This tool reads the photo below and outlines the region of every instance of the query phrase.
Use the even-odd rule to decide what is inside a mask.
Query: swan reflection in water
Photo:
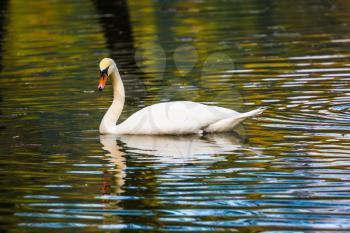
[[[126,169],[125,153],[137,154],[131,158],[135,159],[152,162],[160,166],[163,164],[168,165],[184,164],[189,163],[193,164],[204,163],[207,165],[219,161],[224,161],[227,159],[225,155],[230,154],[234,151],[240,149],[249,149],[244,146],[243,147],[244,139],[237,134],[229,133],[231,134],[211,134],[203,136],[194,135],[190,136],[162,136],[140,135],[100,135],[100,141],[103,146],[103,149],[109,152],[107,155],[109,159],[116,167],[113,171],[115,172],[117,193],[123,193],[122,186],[124,185],[126,176],[125,167]],[[259,153],[250,149],[255,154]]]
[[[115,192],[119,194],[123,192],[122,188],[125,182],[125,179],[124,179],[126,175],[125,170],[126,167],[125,154],[122,149],[117,143],[116,139],[116,135],[100,135],[100,142],[103,146],[102,149],[107,151],[110,153],[106,154],[105,154],[108,158],[109,161],[114,165],[115,165],[113,169],[109,169],[109,171],[114,173],[115,178],[116,188]],[[107,194],[109,189],[109,185],[105,183],[103,190],[103,194]]]

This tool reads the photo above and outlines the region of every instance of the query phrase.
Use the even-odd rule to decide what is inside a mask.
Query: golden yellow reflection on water
[[[58,229],[69,232],[80,226],[84,232],[129,230],[168,231],[220,231],[269,232],[279,229],[286,231],[294,230],[337,231],[350,229],[346,213],[349,208],[349,86],[349,3],[345,1],[267,1],[212,1],[127,1],[76,1],[66,0],[45,2],[9,0],[2,45],[0,83],[0,132],[1,140],[0,199],[3,203],[1,216],[6,216],[6,230],[21,231],[51,230]],[[125,117],[146,105],[169,100],[191,100],[243,110],[254,109],[256,105],[269,107],[262,116],[245,122],[244,127],[245,134],[213,135],[186,137],[98,137],[98,124],[112,97],[110,82],[104,92],[96,92],[99,59],[114,53],[129,95],[139,95],[136,102],[127,98]],[[119,18],[127,10],[130,17]],[[135,57],[137,67],[132,66]]]

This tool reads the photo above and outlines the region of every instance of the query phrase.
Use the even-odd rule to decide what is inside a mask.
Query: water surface
[[[1,1],[0,20],[0,118],[1,151],[0,158],[0,227],[3,232],[229,232],[350,232],[350,90],[349,86],[350,70],[350,3],[341,0],[319,1],[138,1],[87,1],[55,0],[49,1]],[[98,60],[107,55],[116,59],[126,88],[126,104],[123,119],[138,109],[155,103],[172,100],[189,100],[246,111],[262,106],[269,107],[261,117],[247,121],[232,134],[181,137],[119,136],[98,135],[99,122],[111,101],[111,85],[102,93],[96,91],[98,79]]]

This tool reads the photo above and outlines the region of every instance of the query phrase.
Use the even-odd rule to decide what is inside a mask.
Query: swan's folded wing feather
[[[210,124],[219,120],[238,113],[232,110],[226,109],[224,108],[208,106],[203,104],[187,101],[178,101],[174,102],[160,103],[146,107],[133,114],[126,120],[118,126],[123,133],[134,134],[182,134],[195,133],[199,131]]]

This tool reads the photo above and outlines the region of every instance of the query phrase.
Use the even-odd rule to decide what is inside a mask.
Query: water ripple
[[[125,231],[140,232],[267,232],[271,233],[318,232],[350,232],[350,226],[350,120],[349,5],[346,1],[266,1],[180,1],[128,1],[122,4],[105,1],[24,1],[12,0],[0,12],[0,121],[1,152],[0,157],[0,199],[1,231],[26,232],[52,231],[69,232]],[[246,121],[231,134],[167,137],[99,135],[98,124],[111,101],[112,90],[109,82],[104,92],[95,91],[99,73],[97,64],[99,59],[110,55],[117,61],[126,90],[126,102],[121,121],[142,107],[170,100],[189,100],[246,111],[262,106],[268,108],[261,116]]]

